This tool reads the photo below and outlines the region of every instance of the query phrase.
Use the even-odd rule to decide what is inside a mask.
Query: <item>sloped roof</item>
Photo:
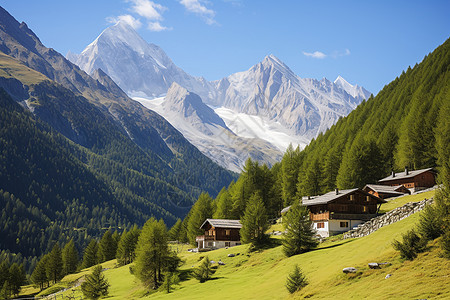
[[[309,197],[311,198],[309,199],[303,199],[302,202],[304,206],[308,206],[328,203],[336,199],[351,193],[359,189],[357,188],[353,188],[355,189],[340,190],[339,189],[337,194],[336,191],[332,191],[320,196]]]
[[[367,184],[363,189],[367,188],[366,187],[378,193],[382,193],[395,194],[401,195],[406,194],[396,190],[403,186],[399,185],[401,186],[391,186],[383,185]]]
[[[422,173],[429,171],[433,171],[433,168],[427,168],[425,169],[408,171],[408,174],[406,174],[406,171],[397,173],[393,173],[395,174],[394,178],[391,173],[391,175],[380,180],[377,182],[393,181],[391,180],[405,179],[412,178]]]
[[[211,224],[211,226],[215,227],[216,228],[234,228],[238,229],[242,228],[242,223],[241,225],[240,220],[219,219],[218,219],[206,219],[202,225],[200,227],[201,230],[203,227],[207,222]]]

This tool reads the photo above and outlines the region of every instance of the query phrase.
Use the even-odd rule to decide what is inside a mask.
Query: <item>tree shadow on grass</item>
[[[347,240],[341,242],[341,243],[328,246],[312,249],[310,250],[312,251],[316,251],[328,249],[337,247],[351,242],[355,240],[353,239],[349,239]]]

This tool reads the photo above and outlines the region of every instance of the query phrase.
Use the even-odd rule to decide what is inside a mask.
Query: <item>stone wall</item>
[[[396,222],[401,220],[419,211],[423,210],[425,206],[430,204],[433,202],[433,198],[429,199],[425,199],[419,202],[411,202],[404,205],[386,213],[386,214],[376,217],[362,224],[358,225],[358,227],[347,232],[343,234],[343,239],[362,237],[368,235],[373,232],[384,226],[389,225]]]

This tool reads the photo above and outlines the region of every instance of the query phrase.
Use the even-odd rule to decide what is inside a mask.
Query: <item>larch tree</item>
[[[73,239],[71,239],[64,247],[62,253],[63,264],[63,268],[64,274],[70,274],[76,272],[79,260],[78,256],[78,252],[75,246]]]
[[[136,250],[136,256],[134,272],[139,279],[147,286],[151,289],[157,289],[161,284],[163,280],[163,274],[166,270],[168,265],[168,261],[173,256],[168,246],[167,235],[167,230],[163,220],[157,221],[153,218],[150,218],[145,224],[139,237]]]
[[[54,283],[58,281],[63,278],[63,264],[61,248],[56,243],[49,254],[46,266],[47,277]]]
[[[83,257],[82,268],[87,268],[93,266],[97,264],[99,260],[97,255],[98,251],[98,244],[96,240],[92,239],[86,247],[84,251]]]
[[[213,214],[212,209],[212,200],[210,196],[206,193],[202,193],[194,205],[191,210],[191,214],[187,226],[187,232],[189,241],[191,245],[196,246],[196,236],[204,234],[200,228],[201,224],[208,218],[211,218]]]
[[[314,236],[315,232],[314,232],[310,218],[308,209],[297,201],[289,208],[289,210],[283,218],[283,225],[286,231],[283,241],[283,251],[286,256],[290,256],[302,253],[316,247],[318,243]]]
[[[102,266],[97,264],[94,268],[91,274],[87,275],[85,282],[82,283],[81,288],[84,296],[89,299],[97,299],[108,295],[109,285],[108,281],[102,273]]]
[[[240,229],[240,233],[241,239],[243,243],[251,243],[253,248],[258,248],[264,245],[267,241],[267,235],[264,233],[268,230],[269,226],[266,210],[260,194],[257,192],[251,196],[243,217],[241,219],[242,228]]]

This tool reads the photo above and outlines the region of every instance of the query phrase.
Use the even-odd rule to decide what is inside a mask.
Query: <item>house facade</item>
[[[436,172],[431,168],[424,169],[418,170],[413,170],[411,171],[406,168],[405,167],[405,171],[397,173],[394,172],[389,176],[378,181],[379,185],[394,186],[402,185],[409,189],[413,192],[424,189],[432,187],[437,184],[435,180]]]
[[[336,190],[320,196],[304,198],[301,203],[309,208],[310,214],[310,218],[318,235],[325,237],[345,232],[352,229],[356,226],[365,222],[377,216],[380,205],[386,201],[368,192],[356,188],[345,190]]]
[[[367,192],[376,196],[382,199],[401,196],[404,195],[409,194],[412,192],[404,186],[403,185],[391,186],[383,185],[367,184],[363,189],[363,191]]]
[[[198,245],[198,250],[205,249],[216,249],[220,248],[236,246],[241,244],[239,231],[242,227],[240,220],[214,219],[206,219],[200,227],[200,229],[204,230],[205,234],[200,236],[196,236],[196,241]]]

